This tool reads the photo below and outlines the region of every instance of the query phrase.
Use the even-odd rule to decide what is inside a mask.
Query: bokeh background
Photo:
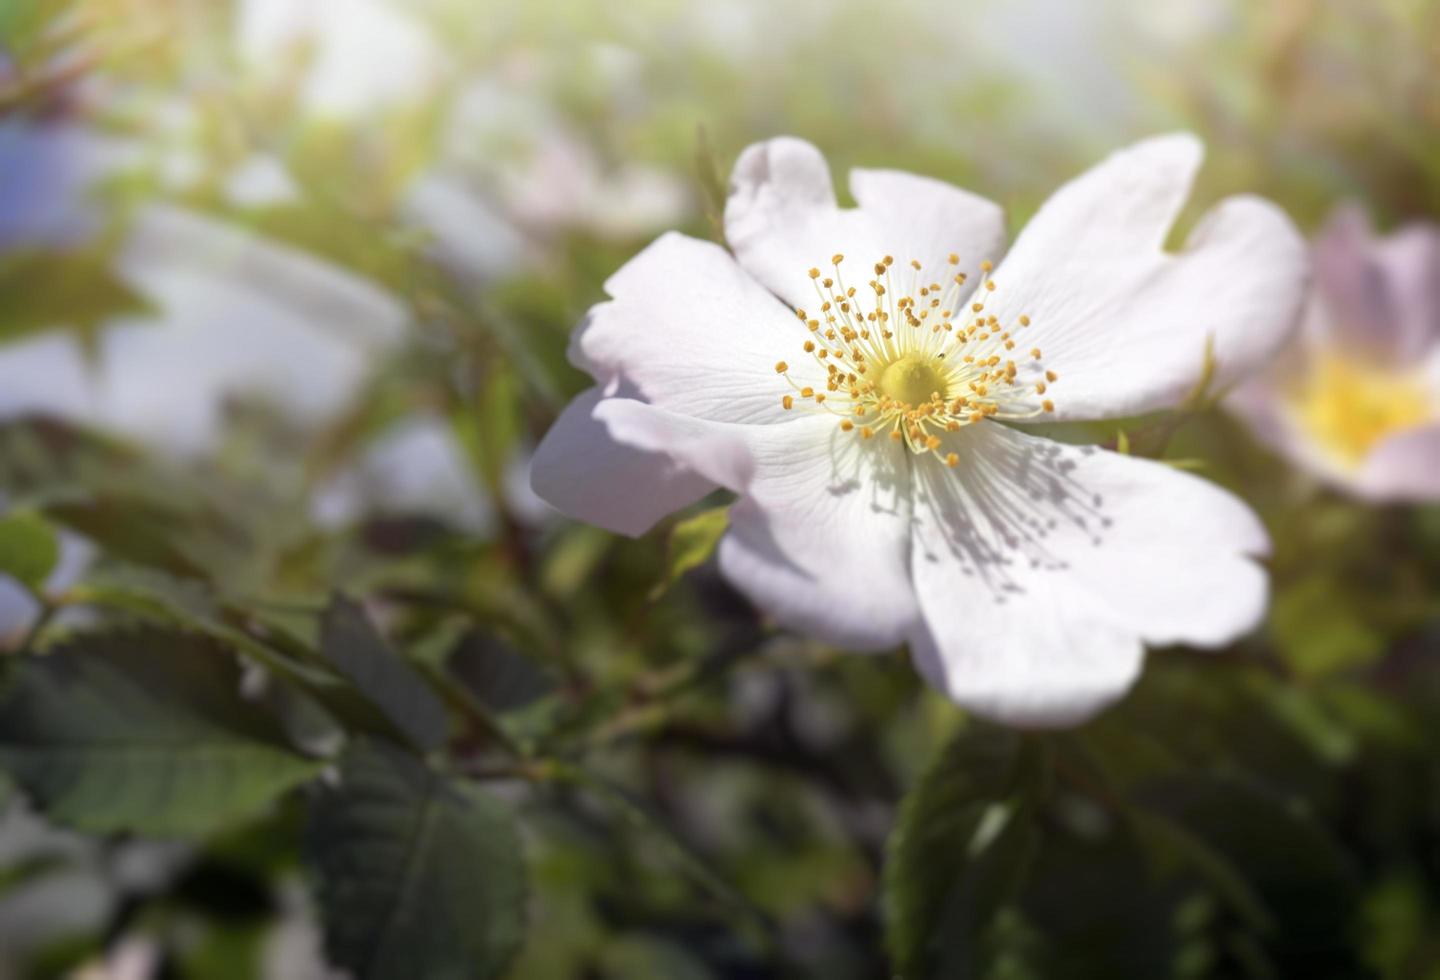
[[[1191,415],[1162,449],[1250,500],[1276,537],[1273,611],[1262,632],[1224,653],[1156,652],[1139,690],[1102,720],[1046,749],[1058,760],[1025,878],[1002,904],[993,868],[956,893],[902,894],[927,863],[963,878],[943,835],[903,848],[891,835],[912,810],[959,811],[936,786],[985,767],[946,742],[968,722],[916,679],[902,656],[848,657],[770,627],[664,527],[634,542],[564,521],[528,490],[528,454],[584,377],[565,363],[567,337],[612,271],[663,229],[714,238],[727,168],[747,143],[784,133],[815,141],[836,166],[896,167],[944,178],[1006,204],[1013,233],[1057,184],[1131,139],[1183,127],[1203,136],[1209,155],[1185,222],[1229,192],[1270,196],[1310,235],[1341,200],[1359,202],[1383,229],[1440,212],[1440,7],[1425,0],[1067,0],[934,4],[905,0],[633,0],[617,5],[542,0],[3,0],[0,4],[0,506],[39,515],[62,534],[62,558],[39,595],[0,575],[0,636],[13,651],[107,624],[182,617],[208,601],[246,629],[314,621],[334,589],[359,597],[404,655],[444,675],[539,758],[584,768],[585,778],[505,771],[453,740],[449,756],[516,813],[528,869],[527,935],[507,977],[887,977],[906,956],[900,916],[967,939],[967,961],[932,959],[906,976],[1440,976],[1440,506],[1375,507],[1348,500],[1277,461],[1221,410]],[[85,831],[107,821],[55,819],[0,781],[0,977],[329,977],[305,844],[305,789],[199,834]],[[1136,829],[1104,804],[1114,787],[1160,773],[1174,785],[1153,791],[1191,830]],[[316,722],[307,749],[323,758],[326,729]]]

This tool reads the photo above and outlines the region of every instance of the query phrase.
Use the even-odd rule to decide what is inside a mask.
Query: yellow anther
[[[1026,315],[1021,315],[1018,319],[1020,326],[1024,327],[1028,327],[1031,322],[1030,318]]]
[[[810,353],[815,352],[816,346],[813,341],[807,340],[803,346],[804,351]]]
[[[1047,390],[1047,386],[1044,382],[1040,382],[1035,385],[1035,389],[1037,394],[1045,394]]]
[[[932,451],[939,448],[941,444],[941,438],[932,435],[927,438],[926,443],[926,448]]]
[[[792,396],[787,394],[782,399],[782,405],[784,409],[789,410],[793,408],[794,400]]]
[[[1058,380],[1058,374],[1052,370],[1046,370],[1045,376],[1048,381],[1053,383]]]
[[[985,287],[987,291],[994,291],[996,288],[996,283],[992,280],[990,280],[985,283]]]
[[[784,360],[776,362],[775,371],[780,374],[784,374],[788,369],[788,365]]]
[[[958,265],[959,261],[959,257],[956,253],[951,253],[947,256],[947,260],[950,265]]]
[[[807,386],[802,388],[800,393],[802,397],[807,398],[813,397],[815,393],[812,387]]]
[[[820,270],[817,268],[811,268],[808,273],[810,278],[814,279],[818,279],[820,276]]]
[[[1041,403],[1045,412],[1050,413],[1054,413],[1054,406],[1053,401],[1047,399]]]
[[[981,263],[981,270],[987,273],[993,270],[994,266],[993,262],[986,260]]]
[[[1042,355],[1041,351],[1038,347],[1036,348],[1032,348],[1029,353],[1032,358],[1037,360],[1041,359]]]
[[[899,441],[903,438],[901,432],[897,429],[892,429],[889,434],[892,441]]]
[[[945,456],[944,461],[946,465],[953,468],[958,465],[959,459],[958,455],[952,452]]]
[[[860,429],[861,438],[868,440],[874,436],[874,430],[867,426],[865,426]]]
[[[848,419],[841,421],[840,428],[846,432],[852,431],[855,427],[853,422]]]
[[[814,398],[817,404],[823,403],[825,401],[826,397],[825,393],[821,392],[815,394]]]

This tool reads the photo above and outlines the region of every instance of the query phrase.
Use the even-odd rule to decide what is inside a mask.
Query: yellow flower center
[[[903,404],[919,405],[929,401],[933,395],[943,400],[948,395],[949,381],[941,369],[940,362],[929,360],[917,353],[907,353],[885,367],[879,378],[877,389],[880,395]]]
[[[1381,440],[1395,433],[1420,426],[1436,414],[1423,379],[1414,374],[1368,364],[1331,353],[1323,356],[1290,395],[1291,408],[1302,427],[1338,461],[1350,468],[1358,467]]]
[[[921,263],[912,260],[908,284],[897,290],[891,255],[873,264],[874,277],[862,289],[846,285],[841,273],[842,254],[831,259],[833,275],[822,275],[818,267],[809,270],[819,301],[818,315],[796,310],[810,332],[802,349],[815,363],[811,384],[793,377],[787,361],[775,365],[796,393],[782,396],[784,408],[808,407],[838,415],[841,430],[868,439],[883,433],[917,453],[933,453],[952,467],[959,462],[954,452],[940,456],[941,435],[985,419],[1024,420],[1055,410],[1045,393],[1058,376],[1042,366],[1039,348],[1022,349],[1017,334],[1032,322],[1023,314],[1011,325],[986,312],[986,302],[998,286],[989,276],[994,266],[981,262],[982,284],[966,299],[966,273],[956,271],[960,257],[950,254],[943,282],[926,281]]]

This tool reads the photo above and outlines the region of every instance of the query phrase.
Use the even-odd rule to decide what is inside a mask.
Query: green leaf
[[[943,749],[905,799],[889,843],[885,877],[886,940],[897,973],[909,980],[932,977],[969,977],[982,975],[985,938],[1024,878],[1036,844],[1026,799],[1038,783],[1039,749],[1014,732],[986,726],[964,730]]]
[[[118,315],[142,313],[148,309],[145,301],[111,273],[111,257],[98,251],[81,252],[31,252],[17,253],[0,260],[0,342],[9,341],[51,327],[73,327],[90,333],[105,320]]]
[[[1302,678],[1320,678],[1372,663],[1385,651],[1386,638],[1335,577],[1321,572],[1290,585],[1277,593],[1270,621],[1272,634],[1281,655],[1289,667]]]
[[[26,512],[13,512],[0,519],[0,572],[11,576],[32,592],[40,592],[61,556],[58,538],[52,528],[39,516]]]
[[[709,559],[728,527],[729,509],[728,505],[706,510],[677,523],[672,530],[669,537],[666,578],[652,590],[651,599],[656,599],[689,571],[699,566]]]
[[[337,595],[324,614],[321,632],[321,652],[381,713],[398,734],[423,750],[433,749],[444,741],[447,731],[447,719],[443,702],[419,673],[385,642],[358,605]]]
[[[456,433],[474,461],[487,489],[494,494],[500,494],[506,467],[511,463],[522,428],[521,407],[521,387],[515,371],[503,362],[491,366],[485,381],[475,396],[476,403],[467,410],[456,414],[453,422]]]
[[[95,832],[128,830],[155,835],[202,835],[259,812],[280,794],[316,773],[319,763],[296,754],[286,742],[276,720],[240,696],[240,670],[228,649],[208,638],[148,629],[134,632],[81,636],[44,657],[23,662],[0,707],[0,763],[52,819]]]
[[[437,775],[409,755],[376,741],[358,740],[342,761],[339,786],[322,794],[313,811],[307,849],[315,869],[328,953],[334,964],[354,972],[360,980],[489,978],[500,974],[521,944],[526,886],[521,844],[509,810],[476,787]]]

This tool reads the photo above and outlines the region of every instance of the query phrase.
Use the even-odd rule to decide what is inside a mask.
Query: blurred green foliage
[[[341,117],[307,106],[304,81],[325,45],[302,42],[258,62],[237,50],[234,5],[196,0],[75,0],[0,4],[0,108],[9,124],[77,120],[130,146],[129,164],[97,185],[101,236],[87,247],[7,250],[0,258],[0,345],[65,331],[92,354],[114,321],[147,308],[112,263],[135,212],[163,200],[291,246],[380,284],[403,305],[407,331],[341,413],[307,430],[241,398],[226,404],[222,439],[200,463],[106,432],[106,419],[13,417],[0,426],[0,568],[39,610],[9,641],[0,718],[6,823],[0,825],[0,920],[44,913],[23,941],[0,929],[0,975],[57,977],[141,939],[168,977],[310,976],[324,958],[363,977],[1440,977],[1440,507],[1364,508],[1287,471],[1213,408],[1124,423],[1125,450],[1190,462],[1255,505],[1275,538],[1272,612],[1264,631],[1221,653],[1156,652],[1139,687],[1115,710],[1072,733],[1013,733],[972,722],[917,680],[902,654],[850,657],[772,629],[707,564],[728,504],[715,498],[637,541],[534,515],[513,488],[512,471],[586,379],[565,361],[566,340],[607,277],[662,227],[613,229],[589,215],[529,226],[501,190],[537,124],[555,122],[592,151],[606,178],[638,162],[684,182],[674,225],[713,238],[729,161],[749,141],[791,131],[822,145],[835,165],[902,166],[1005,201],[1015,227],[1055,185],[1116,143],[1165,127],[1195,128],[1211,150],[1194,209],[1241,189],[1270,195],[1311,231],[1338,198],[1359,197],[1386,223],[1440,211],[1440,8],[1423,0],[1323,2],[1049,5],[958,11],[917,2],[738,5],[418,2],[404,6],[438,46],[434,82],[417,97]],[[435,513],[364,513],[336,524],[316,520],[315,495],[398,422],[422,412],[442,420],[493,517],[482,531]],[[409,188],[448,154],[446,120],[472,81],[522,92],[521,109],[466,151],[469,185],[518,226],[528,260],[492,274],[466,273],[404,215]],[[256,152],[281,162],[295,193],[256,205],[228,191],[227,177]],[[52,585],[60,531],[87,539],[96,553],[78,580]],[[44,899],[63,880],[94,913],[69,919]],[[1075,435],[1116,442],[1114,427]]]

